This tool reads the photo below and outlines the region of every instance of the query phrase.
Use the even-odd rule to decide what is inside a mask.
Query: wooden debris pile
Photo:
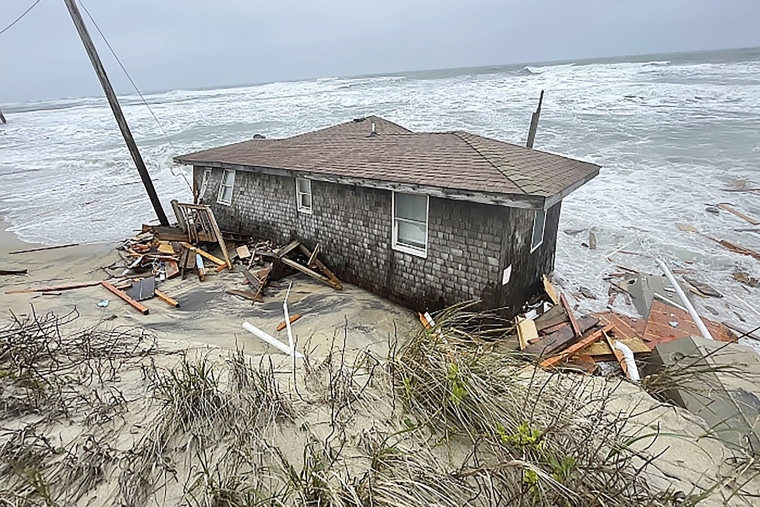
[[[628,317],[610,310],[578,316],[568,302],[564,294],[559,293],[548,279],[544,277],[545,297],[539,300],[525,313],[517,317],[515,325],[520,349],[526,357],[537,362],[543,368],[560,368],[578,370],[591,374],[599,371],[606,373],[619,369],[626,376],[636,382],[639,378],[636,361],[645,361],[656,346],[662,343],[701,334],[687,310],[678,307],[670,302],[652,299],[645,318]],[[733,342],[738,338],[727,326],[702,318],[704,323],[716,341]]]
[[[179,277],[183,280],[192,272],[203,283],[209,275],[226,271],[238,271],[243,275],[238,281],[244,286],[227,288],[225,292],[254,302],[262,302],[266,286],[270,283],[296,272],[301,272],[337,290],[342,290],[342,283],[320,259],[320,244],[311,251],[301,240],[295,240],[283,247],[270,241],[230,234],[223,234],[218,227],[210,207],[180,203],[172,202],[179,225],[174,227],[143,225],[141,233],[124,241],[116,249],[123,261],[103,269],[110,275],[107,280],[7,291],[11,293],[38,292],[44,294],[58,294],[64,290],[100,285],[145,316],[150,310],[141,302],[156,297],[175,308],[180,306],[180,302],[160,290],[159,286],[171,278]],[[107,306],[108,301],[103,300],[101,306]]]

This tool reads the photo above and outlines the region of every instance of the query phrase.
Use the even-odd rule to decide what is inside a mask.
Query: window
[[[204,197],[207,190],[208,184],[212,171],[212,169],[208,168],[204,170],[201,184],[199,188],[198,201],[201,201]]]
[[[426,258],[427,251],[428,196],[393,192],[393,239],[392,244],[394,249]]]
[[[546,211],[542,209],[535,211],[531,247],[531,252],[532,252],[542,245],[545,226],[546,216]]]
[[[311,180],[300,178],[296,178],[296,189],[297,209],[299,212],[312,213],[312,201]]]
[[[233,191],[235,176],[235,171],[225,169],[223,173],[218,195],[217,202],[221,204],[230,205],[232,201]]]

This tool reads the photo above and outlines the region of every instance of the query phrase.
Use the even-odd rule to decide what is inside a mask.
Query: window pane
[[[311,193],[311,189],[310,180],[302,179],[297,179],[298,187],[299,192],[310,193]]]
[[[545,210],[536,210],[534,220],[533,234],[531,248],[535,248],[542,242],[545,224]]]
[[[426,227],[423,225],[401,220],[397,221],[398,231],[398,243],[412,246],[424,249],[426,240]]]
[[[395,209],[396,217],[423,222],[426,222],[427,218],[427,197],[422,195],[395,193]]]
[[[234,179],[235,175],[234,171],[225,170],[224,175],[224,180],[223,184],[227,186],[231,186],[234,185]]]
[[[230,203],[232,199],[233,188],[231,187],[225,186],[223,192],[223,201]]]
[[[311,194],[307,194],[303,193],[305,194],[300,194],[301,200],[301,207],[310,209],[311,207]]]

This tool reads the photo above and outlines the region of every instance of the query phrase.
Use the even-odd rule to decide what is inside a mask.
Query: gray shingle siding
[[[544,243],[535,252],[529,253],[534,211],[430,197],[428,214],[428,249],[426,258],[394,250],[392,246],[392,195],[390,191],[363,187],[344,185],[312,180],[312,214],[298,212],[296,206],[295,179],[242,171],[237,171],[231,206],[216,203],[223,170],[213,168],[202,202],[212,207],[220,227],[224,230],[271,240],[283,244],[294,238],[302,239],[311,249],[318,243],[324,254],[320,257],[342,279],[419,310],[427,308],[432,310],[470,299],[481,299],[488,308],[509,306],[504,312],[513,315],[529,291],[539,288],[541,274],[552,270],[560,205],[555,205],[547,214]],[[502,286],[502,271],[511,263],[512,277],[508,285]],[[195,179],[200,183],[205,168],[195,167]]]

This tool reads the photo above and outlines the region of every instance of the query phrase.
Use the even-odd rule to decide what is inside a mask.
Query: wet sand
[[[191,347],[204,346],[231,349],[242,347],[246,353],[254,355],[279,352],[242,328],[242,322],[247,321],[286,343],[286,331],[277,332],[276,327],[283,319],[283,303],[288,286],[292,282],[288,305],[291,316],[298,313],[303,316],[291,326],[299,351],[322,358],[334,343],[341,345],[345,336],[348,350],[358,351],[367,347],[384,356],[389,339],[402,338],[420,326],[413,312],[347,283],[343,291],[337,291],[302,274],[292,275],[270,285],[262,303],[255,303],[224,293],[227,288],[244,289],[242,274],[233,272],[210,273],[202,283],[191,272],[184,281],[179,277],[161,283],[158,288],[180,302],[180,308],[173,308],[157,298],[142,302],[150,311],[150,315],[142,315],[99,285],[65,291],[58,295],[42,295],[38,293],[6,294],[11,290],[59,285],[107,279],[107,274],[101,267],[123,263],[111,244],[85,245],[13,255],[8,254],[12,251],[43,246],[24,243],[7,230],[8,223],[0,222],[0,269],[28,269],[28,275],[0,276],[0,319],[11,318],[10,311],[21,317],[31,311],[64,314],[76,308],[82,325],[91,325],[106,319],[116,325],[143,326],[156,332],[161,340]],[[99,307],[98,302],[109,300],[108,307]]]

